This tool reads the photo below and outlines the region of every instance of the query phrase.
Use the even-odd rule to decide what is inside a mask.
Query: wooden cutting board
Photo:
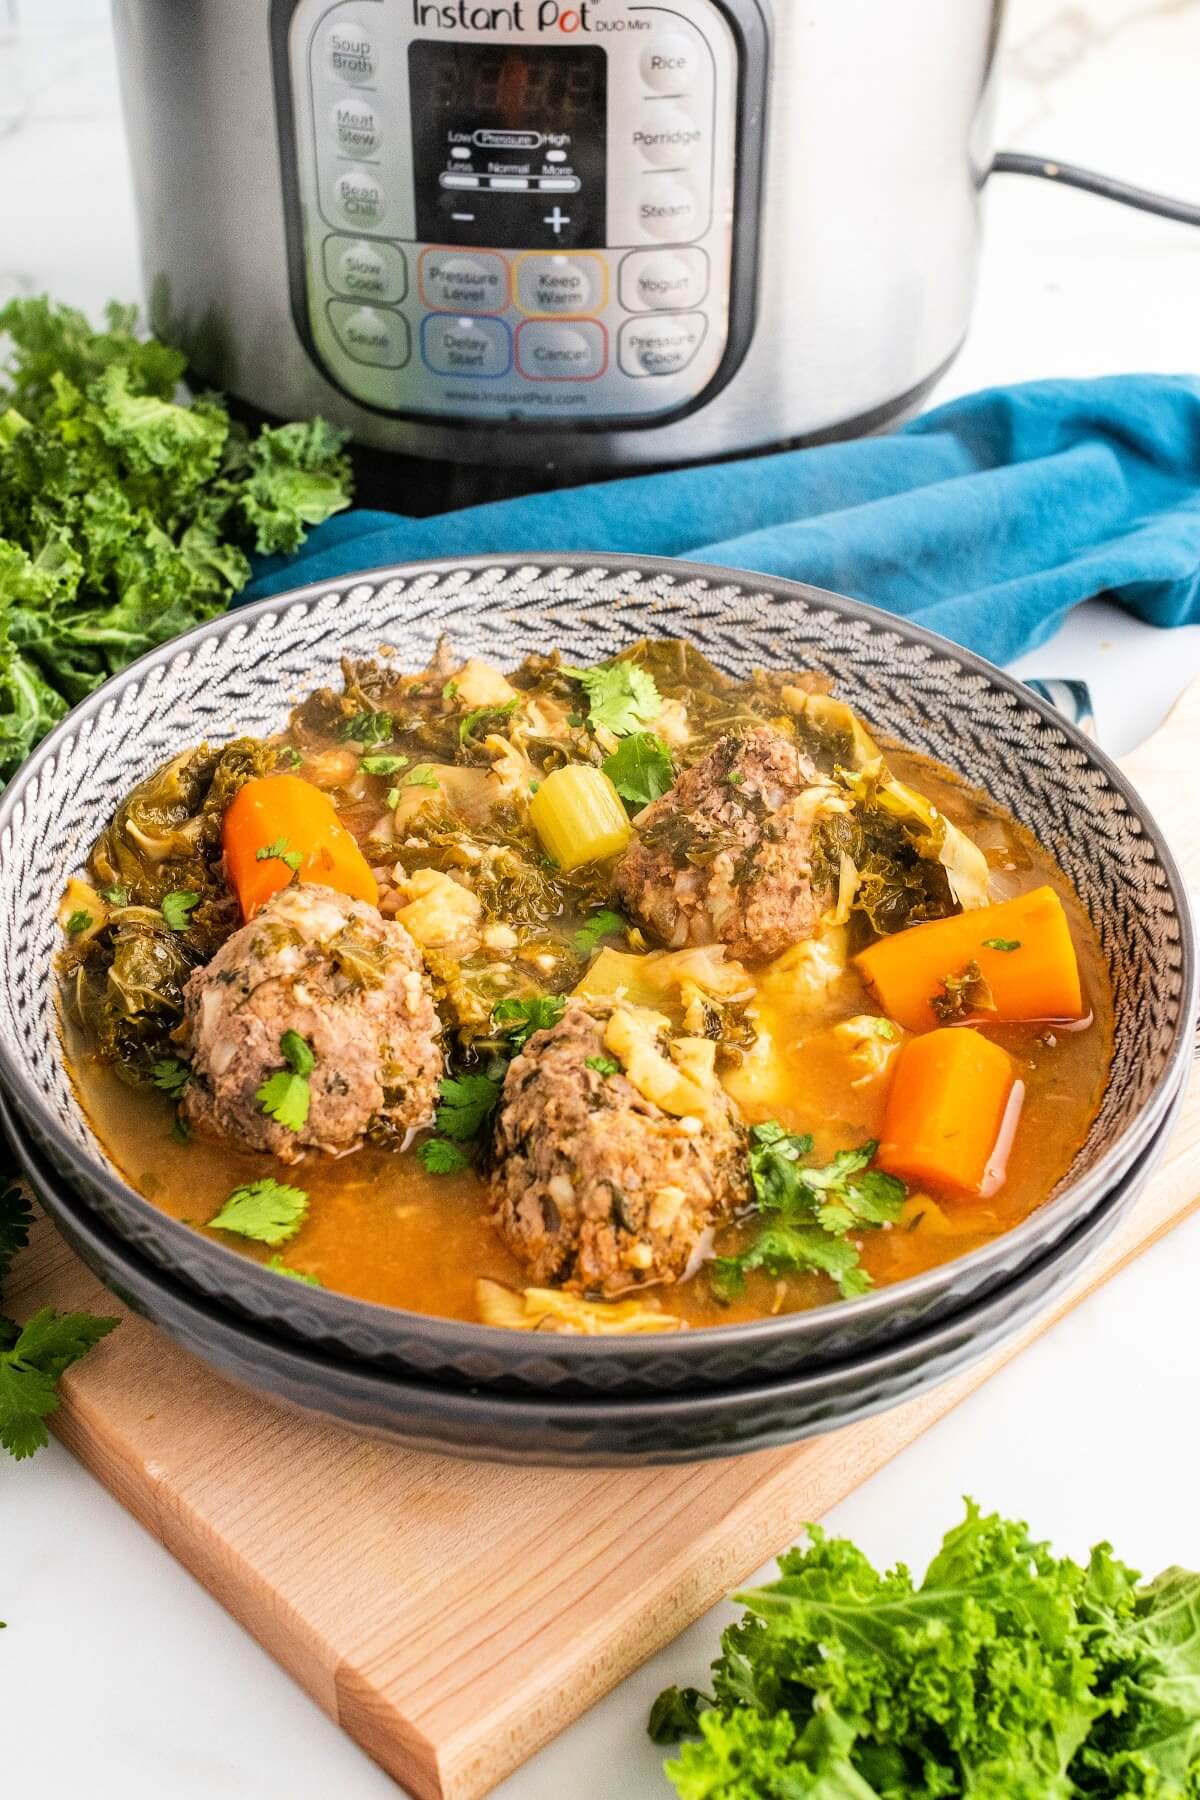
[[[473,1800],[491,1788],[814,1519],[821,1515],[1200,1203],[1200,1077],[1192,1083],[1167,1159],[1139,1205],[1068,1294],[1003,1351],[942,1388],[898,1410],[806,1444],[727,1462],[656,1471],[569,1472],[473,1465],[390,1448],[284,1411],[223,1381],[133,1316],[65,1378],[55,1428],[70,1449],[377,1761],[422,1800]],[[1200,684],[1126,767],[1166,827],[1190,881],[1200,888],[1200,812],[1182,775],[1200,745]],[[10,1283],[13,1308],[21,1317],[38,1305],[121,1310],[43,1221]]]

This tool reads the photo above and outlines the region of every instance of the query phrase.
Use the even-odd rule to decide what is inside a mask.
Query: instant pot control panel
[[[692,409],[733,374],[753,331],[766,54],[765,27],[755,0],[580,0],[570,7],[555,0],[339,0],[275,0],[272,22],[294,315],[310,352],[325,375],[353,400],[386,414],[444,422],[592,426],[652,424]]]

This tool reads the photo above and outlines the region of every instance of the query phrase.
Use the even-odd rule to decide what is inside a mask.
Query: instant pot
[[[979,253],[981,189],[991,158],[989,107],[1001,0],[505,0],[115,0],[119,57],[154,328],[188,352],[195,375],[271,418],[325,414],[376,451],[560,478],[696,460],[879,427],[911,410],[953,357],[967,327]]]

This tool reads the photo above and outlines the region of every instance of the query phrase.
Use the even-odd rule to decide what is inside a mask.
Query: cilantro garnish
[[[9,1346],[0,1351],[0,1445],[20,1461],[48,1443],[45,1421],[60,1405],[56,1385],[61,1374],[116,1326],[118,1319],[81,1313],[56,1314],[51,1308],[42,1308],[20,1330],[5,1320],[0,1326],[0,1332],[8,1325]]]
[[[627,929],[627,921],[621,913],[611,909],[603,909],[584,922],[574,934],[573,942],[576,949],[581,955],[590,955],[604,938],[621,934]]]
[[[597,1055],[585,1058],[585,1067],[607,1078],[619,1073],[620,1066],[617,1061],[609,1057]]]
[[[550,1028],[560,1020],[565,1009],[566,999],[560,995],[545,995],[527,999],[508,999],[497,1004],[493,1010],[493,1022],[500,1026],[514,1053],[524,1047],[536,1031]]]
[[[88,911],[80,909],[72,912],[66,922],[66,928],[68,935],[75,936],[87,930],[93,923],[93,917]]]
[[[520,705],[520,697],[516,697],[504,704],[479,707],[466,714],[459,724],[459,743],[465,745],[475,734],[476,728],[486,720],[493,719],[501,721],[510,717]]]
[[[395,719],[389,712],[365,711],[353,716],[342,724],[338,733],[340,741],[360,742],[363,746],[387,744],[391,741],[395,732]]]
[[[117,908],[126,908],[130,902],[129,890],[125,887],[120,885],[114,885],[101,890],[101,897],[109,904]]]
[[[419,1160],[427,1171],[434,1174],[452,1174],[462,1172],[471,1167],[470,1158],[458,1145],[445,1138],[433,1137],[424,1142],[417,1152]]]
[[[268,845],[260,847],[256,852],[256,861],[281,860],[293,874],[297,872],[303,860],[301,853],[289,849],[287,838],[281,836]]]
[[[653,677],[631,661],[617,661],[594,668],[565,667],[563,673],[580,683],[588,697],[589,707],[588,720],[593,729],[602,728],[622,737],[636,732],[658,716],[662,708],[662,699]]]
[[[436,789],[440,785],[431,764],[420,764],[413,768],[402,784],[405,788],[418,786]]]
[[[191,1070],[187,1065],[175,1058],[168,1058],[156,1062],[151,1069],[151,1078],[154,1086],[163,1092],[173,1097],[177,1097],[191,1080]]]
[[[605,760],[603,769],[623,799],[639,807],[648,804],[667,792],[674,782],[675,774],[671,752],[661,738],[651,732],[637,732],[625,738],[614,753]]]
[[[235,1188],[216,1215],[208,1223],[208,1229],[227,1231],[274,1247],[289,1241],[299,1231],[308,1209],[309,1197],[305,1191],[265,1178],[253,1183]]]
[[[455,1077],[444,1077],[439,1084],[440,1101],[436,1113],[437,1130],[445,1137],[458,1142],[468,1141],[476,1136],[495,1110],[500,1098],[501,1081],[486,1075],[473,1073]]]
[[[441,691],[441,696],[444,701],[449,701],[454,699],[458,693],[458,685],[456,681],[452,680],[448,680],[444,685]]]
[[[283,1032],[280,1041],[280,1050],[287,1066],[269,1077],[257,1090],[256,1097],[264,1113],[289,1130],[299,1132],[308,1121],[311,1099],[309,1077],[315,1065],[315,1058],[309,1043],[293,1029]]]
[[[1010,953],[1019,950],[1022,946],[1022,941],[995,937],[982,940],[982,946],[999,952]]]
[[[360,762],[360,767],[363,772],[372,776],[387,776],[407,767],[410,760],[406,755],[376,755],[363,757]]]
[[[315,1287],[319,1287],[323,1285],[318,1277],[311,1273],[298,1270],[287,1265],[277,1252],[271,1256],[265,1266],[272,1271],[291,1280]]]
[[[170,929],[181,933],[188,929],[190,912],[199,904],[200,894],[189,890],[177,890],[165,895],[161,903],[161,912],[164,920]]]

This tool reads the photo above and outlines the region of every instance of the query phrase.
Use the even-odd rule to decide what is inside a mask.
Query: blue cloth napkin
[[[567,551],[630,552],[678,557],[804,580],[895,611],[1001,663],[1045,641],[1070,609],[1091,597],[1107,595],[1158,627],[1200,620],[1200,377],[1132,375],[1088,380],[1052,380],[988,390],[952,401],[886,436],[618,480],[479,506],[428,519],[354,510],[325,522],[296,557],[263,560],[243,600],[391,563],[476,554]]]

